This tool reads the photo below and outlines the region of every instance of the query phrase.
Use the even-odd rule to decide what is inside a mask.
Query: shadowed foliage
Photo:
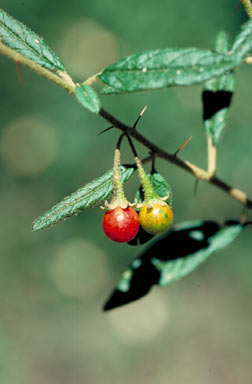
[[[242,226],[239,222],[233,221],[228,223],[223,227],[215,221],[195,221],[178,226],[160,238],[156,240],[146,248],[140,256],[134,260],[127,270],[123,274],[116,288],[104,306],[105,311],[121,306],[136,300],[142,297],[148,293],[153,285],[157,284],[161,286],[168,285],[191,272],[215,251],[219,250],[228,245],[240,233]]]
[[[203,105],[203,117],[204,121],[212,118],[215,114],[221,110],[229,107],[230,106],[233,93],[229,91],[220,91],[214,92],[207,90],[205,91],[204,91],[202,95]]]

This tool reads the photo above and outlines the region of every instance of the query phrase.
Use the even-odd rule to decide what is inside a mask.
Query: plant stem
[[[101,109],[99,113],[101,117],[108,121],[110,124],[124,132],[125,132],[139,142],[156,154],[159,157],[179,167],[192,174],[196,179],[205,181],[211,184],[227,193],[231,197],[238,201],[244,205],[249,209],[252,209],[252,202],[243,191],[232,187],[227,184],[217,177],[210,174],[206,171],[196,166],[188,161],[184,161],[180,159],[176,156],[165,151],[157,146],[142,135],[136,130],[120,121],[103,109]]]
[[[240,1],[243,5],[247,14],[249,18],[252,18],[252,5],[250,0],[240,0]]]
[[[252,56],[248,56],[248,57],[244,59],[244,63],[248,64],[252,64]]]
[[[215,145],[213,145],[213,141],[211,136],[208,136],[207,138],[208,156],[208,173],[212,176],[215,174],[216,170],[217,151],[217,150]]]
[[[2,54],[8,57],[14,61],[24,65],[33,71],[49,80],[58,85],[64,89],[68,92],[72,94],[74,94],[75,88],[73,85],[74,83],[70,81],[70,76],[68,80],[67,78],[67,74],[64,72],[59,72],[61,73],[61,77],[60,77],[56,74],[26,58],[14,50],[10,48],[5,45],[0,41],[0,54]],[[65,78],[63,78],[63,73],[65,74]]]
[[[85,79],[84,84],[91,86],[92,85],[98,80],[98,75],[102,72],[100,72],[98,73],[94,75],[93,75],[86,80]]]
[[[156,193],[154,191],[151,183],[144,169],[140,159],[137,157],[135,157],[135,161],[138,169],[138,173],[141,185],[143,189],[144,193],[144,199],[147,204],[153,200],[158,199],[158,197]]]
[[[127,205],[127,201],[124,194],[123,186],[121,177],[120,164],[120,149],[116,148],[114,157],[113,176],[113,197],[112,201],[117,203],[119,204],[123,204]]]
[[[102,108],[98,114],[116,128],[126,133],[150,150],[156,156],[181,168],[190,173],[198,180],[202,180],[207,182],[224,191],[231,197],[244,205],[249,209],[252,209],[252,202],[243,191],[233,188],[215,176],[191,163],[188,161],[184,161],[160,148],[139,133],[136,129],[129,126],[120,121],[109,113]],[[40,75],[61,87],[71,94],[75,95],[75,85],[69,75],[64,72],[59,73],[60,77],[56,74],[46,69],[26,58],[10,48],[6,46],[0,41],[0,53],[8,57],[14,61],[24,65]],[[250,2],[244,0],[243,3],[249,4],[251,10],[252,7]],[[145,160],[146,163],[151,156]]]

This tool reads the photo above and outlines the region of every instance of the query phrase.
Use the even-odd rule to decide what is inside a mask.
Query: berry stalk
[[[129,205],[124,193],[121,174],[120,165],[120,150],[118,147],[115,151],[114,157],[113,174],[113,197],[111,203],[112,205],[116,204],[116,206],[120,206],[124,208],[125,208]]]
[[[149,203],[158,199],[160,199],[159,198],[155,192],[151,183],[144,169],[140,159],[139,159],[136,155],[135,160],[138,170],[139,179],[143,189],[144,194],[144,198],[145,202]]]

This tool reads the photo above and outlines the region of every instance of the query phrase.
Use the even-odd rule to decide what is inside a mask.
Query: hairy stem
[[[84,84],[92,86],[90,85],[93,85],[98,79],[98,75],[102,72],[100,72],[96,74],[94,75],[93,75],[86,80],[85,79]]]
[[[151,183],[144,169],[140,159],[137,157],[135,157],[135,160],[138,170],[139,179],[144,192],[144,198],[145,202],[149,203],[150,202],[153,200],[158,199],[158,197],[154,191]]]
[[[119,204],[123,204],[127,205],[127,201],[125,197],[123,187],[121,175],[120,166],[120,149],[116,148],[114,157],[113,176],[113,197],[112,201],[113,201]]]
[[[243,5],[247,14],[249,18],[252,18],[252,5],[250,0],[240,0],[240,1]]]
[[[60,72],[61,77],[60,77],[56,74],[26,58],[14,50],[10,48],[5,45],[0,41],[0,54],[3,54],[17,63],[25,65],[27,67],[38,74],[44,77],[63,88],[64,89],[68,92],[72,94],[74,94],[75,88],[72,81],[68,80],[71,78],[64,72]],[[64,73],[64,77],[63,79],[63,75]]]

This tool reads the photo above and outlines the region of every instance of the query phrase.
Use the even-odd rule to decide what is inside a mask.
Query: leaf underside
[[[57,204],[34,221],[32,227],[33,231],[38,231],[56,224],[62,220],[67,218],[79,212],[81,212],[96,205],[101,203],[110,197],[113,191],[113,184],[112,180],[113,174],[113,170],[110,170],[102,176],[87,184],[70,195],[64,198],[61,202]],[[122,182],[126,183],[135,171],[135,168],[127,166],[121,166]]]
[[[31,29],[9,15],[4,11],[0,8],[0,39],[3,43],[17,52],[23,56],[44,67],[51,70],[59,70],[64,71],[64,67],[63,65],[56,55],[48,46],[43,39],[31,30]]]
[[[231,225],[223,227],[216,222],[212,221],[194,221],[177,226],[167,234],[155,240],[144,250],[142,254],[133,261],[129,267],[123,274],[117,286],[105,304],[104,310],[110,310],[136,300],[146,295],[154,285],[166,286],[185,276],[193,271],[213,253],[222,249],[230,244],[238,235],[242,230],[242,225],[235,221]]]

